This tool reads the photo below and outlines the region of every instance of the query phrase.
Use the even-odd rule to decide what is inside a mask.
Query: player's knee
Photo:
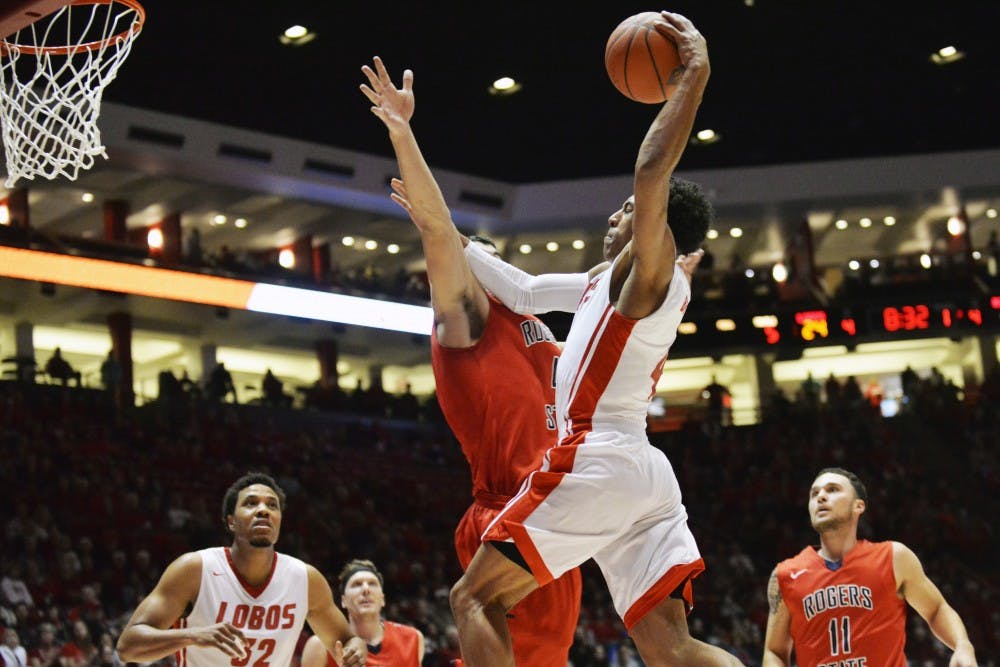
[[[457,618],[468,616],[480,603],[476,598],[466,576],[462,576],[451,588],[449,599],[453,615]]]

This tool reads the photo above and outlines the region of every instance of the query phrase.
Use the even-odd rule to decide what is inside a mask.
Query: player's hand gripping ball
[[[673,41],[657,30],[653,23],[664,20],[659,12],[643,12],[630,17],[621,22],[612,33],[606,45],[605,63],[608,74],[615,87],[623,94],[633,100],[649,104],[660,104],[668,100],[679,81],[684,69]]]

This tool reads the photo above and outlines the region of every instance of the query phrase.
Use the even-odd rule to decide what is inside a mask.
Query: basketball
[[[654,23],[661,18],[659,12],[644,12],[632,16],[621,22],[610,35],[606,46],[605,63],[608,74],[615,87],[628,98],[645,104],[660,104],[669,99],[683,70],[675,43],[655,29]]]

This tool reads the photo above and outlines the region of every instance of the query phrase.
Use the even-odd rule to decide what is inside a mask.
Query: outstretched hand
[[[380,58],[376,55],[373,59],[374,69],[366,65],[361,68],[369,83],[360,85],[361,91],[373,105],[371,111],[384,122],[391,132],[403,129],[407,126],[414,113],[415,101],[412,89],[413,81],[413,72],[408,69],[404,70],[402,80],[402,88],[396,88]]]
[[[692,282],[693,274],[704,255],[704,249],[699,249],[686,255],[680,255],[676,261],[677,267],[683,271],[687,278],[689,284]]]

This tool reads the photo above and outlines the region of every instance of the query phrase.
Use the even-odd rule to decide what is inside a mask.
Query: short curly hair
[[[701,247],[714,217],[714,209],[699,184],[676,177],[671,177],[669,184],[669,195],[667,213],[667,221],[673,235],[678,254],[689,254]]]
[[[229,487],[225,493],[222,505],[222,519],[225,524],[228,516],[235,513],[235,508],[239,493],[244,489],[255,484],[260,484],[271,488],[279,498],[279,508],[284,512],[286,500],[285,493],[272,477],[263,473],[251,472],[242,476]]]

